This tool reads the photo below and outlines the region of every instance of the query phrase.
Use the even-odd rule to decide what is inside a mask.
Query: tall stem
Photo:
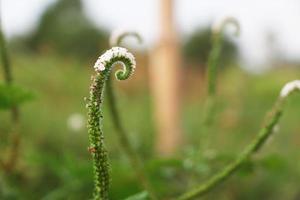
[[[107,81],[106,85],[107,93],[107,99],[112,121],[117,132],[120,145],[124,152],[127,156],[136,174],[137,178],[142,185],[148,192],[152,199],[157,199],[154,190],[151,185],[148,177],[144,169],[144,167],[138,154],[133,146],[130,141],[128,132],[126,130],[122,122],[117,105],[115,94],[114,90],[112,77],[110,76]],[[117,31],[112,34],[110,41],[112,47],[116,45],[120,46],[123,40],[127,37],[134,37],[140,43],[142,42],[142,38],[138,33],[131,31]]]
[[[121,121],[121,119],[116,105],[116,101],[114,91],[112,85],[112,80],[110,77],[107,82],[107,99],[109,103],[109,109],[111,114],[111,118],[119,137],[119,141],[123,150],[128,157],[132,167],[134,168],[134,172],[135,172],[138,179],[142,185],[148,192],[151,198],[153,199],[157,199],[157,198],[149,180],[139,156],[131,143],[127,133]]]
[[[4,167],[5,171],[10,172],[14,168],[17,163],[18,158],[19,154],[20,139],[19,132],[19,110],[17,106],[13,106],[11,109],[11,116],[12,122],[14,126],[12,130],[11,138],[11,142],[8,159],[7,161],[2,161],[2,166]],[[4,33],[2,30],[1,15],[0,17],[0,54],[3,70],[4,79],[6,84],[9,85],[13,83],[13,79],[11,67],[11,63],[9,58],[7,46],[5,38]]]
[[[108,200],[108,192],[110,185],[109,165],[108,158],[108,154],[104,144],[104,134],[102,128],[102,118],[103,120],[102,111],[103,95],[106,81],[107,81],[110,75],[113,66],[117,63],[122,63],[124,68],[123,70],[119,70],[115,73],[118,80],[124,80],[130,77],[134,70],[135,66],[135,60],[132,54],[129,53],[126,49],[118,47],[114,47],[103,54],[97,61],[94,67],[96,71],[96,75],[92,79],[92,83],[90,89],[90,96],[87,103],[88,115],[88,130],[90,145],[89,150],[92,155],[93,160],[94,176],[94,191],[93,196],[95,200]]]
[[[203,195],[210,191],[224,181],[229,177],[242,166],[242,164],[246,162],[251,156],[261,148],[269,137],[273,132],[275,126],[280,120],[282,115],[284,102],[285,100],[280,97],[275,104],[272,110],[270,118],[264,127],[260,131],[256,137],[253,140],[244,150],[236,160],[235,160],[214,176],[204,183],[185,193],[176,199],[183,200],[194,199]]]

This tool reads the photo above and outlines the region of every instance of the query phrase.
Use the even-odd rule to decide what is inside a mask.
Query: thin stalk
[[[97,61],[94,67],[96,72],[96,75],[92,77],[92,83],[90,89],[90,96],[87,103],[88,115],[88,130],[90,145],[89,150],[92,155],[93,160],[94,176],[94,191],[93,196],[94,200],[108,200],[108,193],[110,186],[110,178],[109,167],[108,154],[104,142],[104,134],[102,128],[102,123],[103,119],[102,110],[103,99],[104,89],[107,82],[110,76],[112,68],[117,63],[122,63],[124,69],[116,71],[116,78],[119,80],[124,80],[129,78],[133,72],[136,64],[133,55],[123,48],[118,47],[114,47],[103,54]]]
[[[240,168],[247,160],[251,158],[252,155],[262,148],[262,147],[270,136],[274,132],[274,128],[278,123],[281,118],[283,111],[285,100],[285,96],[284,98],[280,97],[275,104],[272,109],[271,114],[266,124],[260,131],[254,139],[234,161],[225,167],[218,173],[204,183],[194,188],[180,196],[177,200],[185,200],[194,199],[202,196],[212,190],[217,186],[229,178],[235,172],[240,169]]]
[[[207,91],[208,95],[207,99],[205,103],[204,113],[203,124],[205,126],[209,126],[212,122],[214,113],[215,105],[216,85],[217,85],[216,80],[217,82],[217,68],[221,52],[223,36],[219,34],[215,34],[217,35],[213,35],[212,43],[212,47],[211,51],[209,55],[208,65],[207,76]]]
[[[217,78],[217,69],[220,58],[222,47],[224,41],[222,40],[224,39],[223,32],[226,26],[230,24],[234,25],[236,29],[235,34],[237,36],[238,36],[240,31],[240,27],[238,22],[235,18],[231,17],[225,17],[218,21],[213,25],[212,30],[212,48],[210,52],[208,60],[207,81],[207,89],[208,97],[205,106],[203,122],[204,126],[205,126],[209,127],[212,122],[214,117],[215,101],[216,92]]]
[[[19,155],[20,138],[19,133],[19,110],[17,106],[13,106],[11,109],[11,119],[14,126],[12,129],[11,140],[10,138],[11,142],[8,159],[7,161],[2,161],[2,165],[6,172],[8,172],[12,171],[15,166],[16,166]],[[9,85],[13,83],[13,79],[11,67],[11,63],[9,57],[7,46],[4,34],[1,27],[0,28],[0,54],[3,70],[4,80],[7,85]],[[0,26],[1,24],[1,18],[0,20]]]
[[[152,187],[151,188],[150,182],[146,173],[144,170],[144,167],[141,161],[139,156],[130,141],[127,133],[124,127],[121,122],[120,116],[116,106],[115,95],[112,87],[111,78],[109,78],[107,82],[107,99],[109,103],[109,109],[111,114],[112,120],[113,123],[118,134],[119,140],[119,142],[124,152],[127,156],[128,157],[132,167],[134,168],[134,172],[135,172],[138,179],[142,185],[148,192],[149,194],[152,199],[157,199]]]
[[[121,147],[128,158],[132,167],[133,167],[136,174],[137,178],[142,185],[148,192],[152,199],[157,199],[155,192],[151,185],[148,177],[144,169],[144,167],[139,156],[137,152],[131,143],[129,137],[129,135],[125,128],[123,124],[118,110],[117,105],[113,84],[112,78],[109,77],[106,84],[108,104],[112,121],[116,130]],[[121,31],[116,31],[111,35],[110,42],[111,46],[116,46],[114,45],[120,46],[123,40],[127,37],[134,37],[140,43],[143,41],[139,34],[135,32]]]
[[[224,36],[223,32],[226,26],[230,24],[234,25],[236,29],[235,34],[237,36],[239,35],[240,29],[238,21],[232,17],[225,17],[215,23],[212,27],[212,39],[211,41],[212,45],[208,60],[207,67],[208,67],[206,76],[207,84],[207,97],[204,105],[204,109],[202,121],[202,141],[200,145],[201,150],[208,148],[209,142],[208,136],[211,131],[211,128],[214,122],[216,111],[216,89],[217,83],[218,67],[222,50],[224,40]]]

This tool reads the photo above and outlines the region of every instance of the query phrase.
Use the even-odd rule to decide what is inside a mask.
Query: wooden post
[[[158,44],[151,53],[150,60],[150,83],[153,96],[154,109],[155,115],[154,113],[157,131],[156,150],[163,156],[169,156],[174,153],[182,140],[181,134],[180,113],[180,96],[179,91],[180,71],[180,65],[181,61],[178,40],[174,24],[173,15],[173,0],[161,0],[161,10],[160,23],[161,27],[159,40]]]

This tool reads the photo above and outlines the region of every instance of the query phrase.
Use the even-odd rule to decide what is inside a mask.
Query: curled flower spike
[[[114,47],[109,50],[107,50],[104,54],[99,57],[94,66],[94,69],[98,72],[106,73],[111,71],[112,66],[113,66],[117,64],[123,64],[124,69],[122,70],[118,70],[115,75],[118,80],[124,80],[128,78],[133,73],[136,66],[136,62],[134,57],[127,49],[120,47]],[[108,77],[109,76],[105,77],[108,78]]]
[[[228,17],[225,17],[218,21],[213,24],[212,28],[212,32],[216,35],[220,34],[228,24],[232,24],[236,29],[235,30],[235,34],[237,37],[240,33],[240,25],[237,19],[231,16],[226,16]]]
[[[239,170],[242,165],[249,159],[250,159],[253,154],[259,151],[270,137],[275,133],[283,113],[284,112],[285,100],[287,98],[295,91],[300,92],[300,80],[295,80],[297,81],[292,81],[286,84],[281,91],[280,96],[275,103],[270,113],[264,126],[260,130],[253,140],[248,144],[237,158],[229,164],[223,168],[220,172],[216,174],[205,182],[195,187],[189,191],[180,196],[177,200],[185,200],[194,199],[198,197],[202,196],[207,193],[213,189],[221,183],[226,180],[238,170]]]
[[[142,38],[137,32],[133,31],[129,31],[124,29],[125,30],[119,29],[118,29],[113,32],[112,32],[109,42],[110,40],[110,45],[113,46],[120,46],[122,41],[123,41],[124,38],[131,36],[135,38],[140,43],[142,43]]]
[[[300,91],[300,80],[293,80],[295,81],[288,82],[282,89],[280,93],[280,97],[282,98],[286,98],[288,96],[293,92],[297,90]]]
[[[105,147],[104,142],[104,134],[102,130],[102,122],[103,118],[102,113],[102,109],[103,95],[106,82],[111,73],[112,67],[119,63],[123,65],[123,70],[118,70],[116,73],[116,78],[119,80],[123,80],[128,79],[133,72],[136,65],[135,60],[132,54],[128,52],[125,48],[113,47],[113,48],[105,52],[97,61],[94,67],[96,75],[92,77],[92,83],[90,87],[90,95],[87,100],[88,118],[88,130],[90,146],[88,147],[89,151],[92,155],[93,160],[94,176],[94,191],[93,198],[96,200],[107,200],[110,181],[109,170],[108,154]]]

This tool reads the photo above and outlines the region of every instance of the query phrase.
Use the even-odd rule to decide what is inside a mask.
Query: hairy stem
[[[271,115],[266,125],[262,128],[258,134],[248,146],[244,150],[237,159],[227,166],[222,170],[204,183],[196,187],[180,196],[177,200],[183,200],[194,199],[203,195],[210,191],[223,182],[242,166],[242,164],[246,162],[252,155],[260,149],[269,137],[273,132],[274,126],[278,123],[282,116],[284,100],[280,98],[279,99],[274,106],[272,110]]]
[[[88,113],[88,130],[90,145],[89,150],[92,155],[93,160],[94,174],[94,191],[93,198],[96,200],[108,200],[108,193],[110,185],[109,165],[108,158],[108,154],[104,144],[104,134],[102,128],[102,118],[103,120],[102,112],[103,96],[105,85],[110,76],[112,68],[117,63],[121,63],[123,66],[123,70],[118,70],[116,73],[116,78],[119,80],[124,80],[130,77],[134,70],[136,64],[133,55],[123,48],[117,47],[113,47],[113,48],[105,52],[97,61],[94,67],[96,71],[96,75],[92,79],[92,83],[90,89],[90,96],[87,103]]]
[[[101,126],[102,113],[101,108],[103,92],[105,78],[101,74],[97,74],[96,76],[92,78],[92,82],[89,101],[87,105],[88,109],[88,131],[90,143],[89,149],[91,153],[93,158],[94,174],[94,191],[93,198],[96,200],[100,199],[103,200],[108,199],[109,181],[109,170],[108,155],[104,145],[104,135]]]

